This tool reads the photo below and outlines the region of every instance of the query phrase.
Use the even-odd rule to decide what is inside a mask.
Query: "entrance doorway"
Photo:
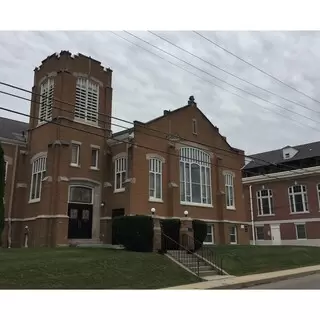
[[[272,244],[275,245],[281,245],[281,238],[280,225],[278,224],[274,225],[270,225],[271,234]]]
[[[69,218],[68,233],[68,239],[92,239],[92,229],[93,207],[93,189],[89,187],[81,186],[70,186],[69,189],[68,214]]]

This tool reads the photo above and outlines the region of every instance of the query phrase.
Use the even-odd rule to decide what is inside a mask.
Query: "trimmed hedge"
[[[154,234],[153,227],[153,219],[149,216],[144,216],[139,215],[135,216],[126,216],[114,217],[112,225],[112,230],[118,243],[124,246],[127,250],[131,251],[142,252],[151,252],[153,249],[153,238]]]
[[[5,220],[4,215],[4,202],[3,204],[5,185],[5,168],[4,153],[1,144],[0,145],[0,246],[2,245],[1,241],[2,237],[2,233],[4,228],[4,224]]]
[[[180,249],[178,244],[180,243],[180,227],[181,223],[180,219],[163,219],[161,222],[162,236],[162,240],[161,238],[162,244],[162,251],[171,250],[178,250]],[[163,235],[164,234],[170,238],[172,238],[170,239],[169,239]],[[173,240],[172,242],[171,239]]]
[[[193,220],[192,222],[193,226],[195,243],[194,245],[195,247],[195,251],[201,248],[206,238],[207,234],[207,223],[201,220]]]

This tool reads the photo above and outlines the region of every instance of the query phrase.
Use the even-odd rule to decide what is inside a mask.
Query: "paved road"
[[[305,277],[286,280],[273,283],[256,286],[246,289],[254,290],[258,290],[258,289],[262,290],[267,289],[320,289],[320,274],[313,274],[315,275],[305,276]]]

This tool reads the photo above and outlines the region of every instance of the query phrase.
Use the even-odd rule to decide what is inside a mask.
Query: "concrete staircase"
[[[168,255],[179,264],[180,264],[185,268],[192,272],[201,278],[207,278],[205,277],[215,276],[218,274],[214,267],[200,258],[201,257],[198,257],[193,254],[188,254],[186,251],[182,250],[169,250],[168,249],[167,254]],[[199,275],[198,272],[198,266],[199,268]]]
[[[120,245],[103,244],[100,240],[94,239],[73,239],[69,241],[69,246],[73,247],[86,248],[103,248],[116,249],[120,249],[118,250],[124,249],[124,247]]]

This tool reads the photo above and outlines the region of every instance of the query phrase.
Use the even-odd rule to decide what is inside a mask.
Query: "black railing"
[[[195,274],[199,277],[200,277],[200,264],[202,260],[200,257],[193,253],[193,251],[186,247],[182,245],[170,237],[163,233],[162,234],[162,246],[161,253],[166,253],[183,265],[185,267]],[[168,249],[167,244],[171,244],[170,245]],[[174,247],[174,249],[173,250],[170,248]]]
[[[219,275],[223,275],[225,274],[223,270],[223,256],[219,255],[214,249],[207,246],[204,246],[201,242],[189,235],[188,236],[188,245],[189,249],[190,247],[197,248],[193,251],[196,255],[200,256],[203,261],[206,261],[210,263],[215,269]]]

